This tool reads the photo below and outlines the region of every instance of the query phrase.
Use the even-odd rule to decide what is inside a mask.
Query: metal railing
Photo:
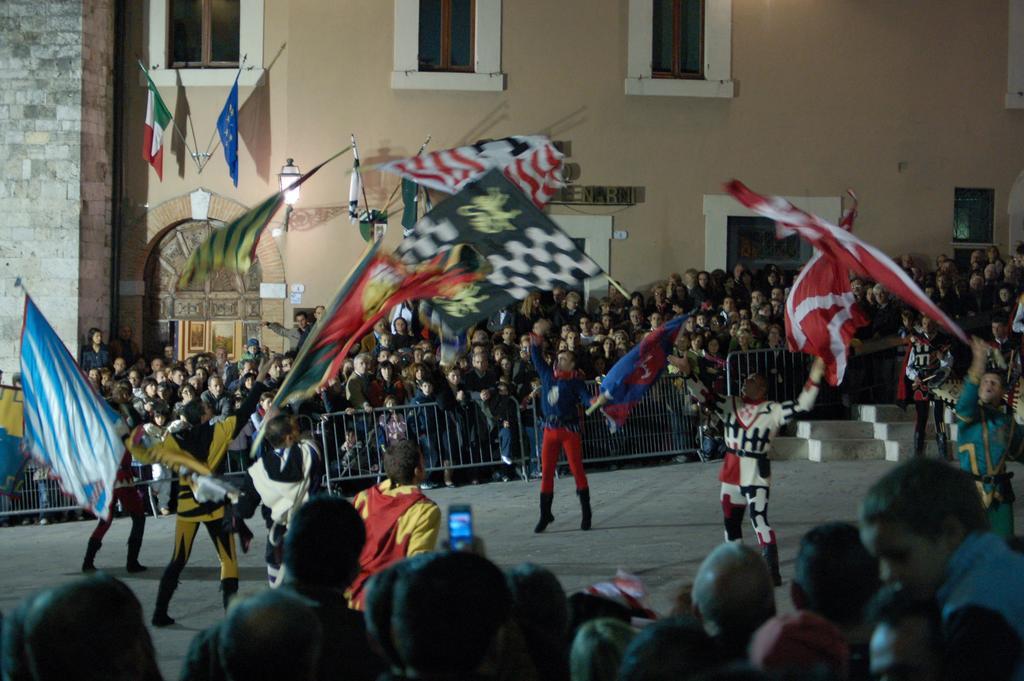
[[[400,439],[412,440],[418,443],[423,452],[427,473],[446,470],[477,469],[522,466],[527,437],[519,409],[506,421],[500,421],[487,413],[477,401],[467,400],[446,411],[435,402],[359,411],[351,410],[322,415],[319,428],[327,475],[327,487],[349,480],[377,479],[384,474],[382,458],[388,444]]]

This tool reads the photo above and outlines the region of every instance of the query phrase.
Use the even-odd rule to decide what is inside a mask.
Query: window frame
[[[625,80],[625,94],[635,96],[659,96],[729,98],[735,97],[735,84],[731,77],[732,25],[732,0],[704,0],[703,7],[704,24],[702,54],[703,78],[655,78],[652,70],[653,44],[653,0],[628,0],[627,76]]]
[[[165,44],[166,51],[165,61],[170,64],[170,68],[179,69],[192,69],[201,68],[205,69],[228,68],[237,69],[242,58],[241,43],[241,38],[239,34],[239,59],[233,62],[217,61],[212,60],[213,45],[212,26],[212,6],[213,0],[201,0],[200,34],[201,46],[201,62],[174,62],[172,53],[174,48],[172,15],[173,5],[177,0],[167,0],[166,6],[167,16],[167,36]],[[240,0],[239,5],[239,19],[241,19],[242,4]]]
[[[503,91],[506,87],[506,75],[501,70],[502,0],[475,0],[473,23],[473,68],[468,71],[432,71],[421,70],[419,62],[419,0],[394,0],[393,70],[391,76],[391,88],[397,90],[490,91]]]
[[[682,71],[682,62],[681,51],[683,40],[682,13],[684,0],[671,0],[673,7],[672,49],[672,68],[668,71],[654,70],[653,43],[653,4],[652,8],[652,78],[685,80],[689,79],[704,80],[705,62],[704,56],[705,44],[707,0],[697,0],[700,4],[700,26],[699,40],[700,70],[696,73]]]
[[[437,73],[473,73],[474,66],[472,63],[465,66],[451,66],[452,4],[454,0],[441,0],[440,55],[441,63],[436,67],[425,65],[419,58],[419,43],[417,39],[417,61],[420,72]],[[476,38],[476,0],[470,0],[470,55],[475,54]]]
[[[148,0],[145,5],[148,15],[145,20],[148,27],[146,42],[148,49],[144,61],[154,84],[159,87],[175,87],[179,77],[185,87],[215,86],[220,87],[232,85],[238,70],[234,68],[176,68],[167,66],[166,61],[170,54],[169,35],[170,0]],[[239,77],[239,86],[256,86],[264,73],[264,30],[265,0],[240,0],[239,35],[239,56],[246,60]],[[145,86],[145,76],[139,72],[140,85]]]
[[[995,189],[987,187],[975,187],[955,186],[952,222],[951,244],[957,247],[971,247],[979,245],[986,246],[991,245],[994,240],[996,216]],[[973,233],[966,239],[957,239],[956,234],[956,225],[958,194],[959,191],[970,192],[987,192],[990,205],[989,210],[990,222],[987,226],[987,239],[973,239]]]

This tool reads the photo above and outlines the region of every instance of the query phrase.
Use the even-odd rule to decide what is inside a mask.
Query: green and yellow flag
[[[185,287],[196,281],[203,282],[214,270],[223,269],[242,273],[249,269],[260,237],[273,216],[284,201],[284,191],[279,191],[224,227],[216,229],[208,239],[191,253],[179,280],[178,287]],[[352,147],[346,147],[297,179],[288,189],[295,189],[325,165],[348,151]]]

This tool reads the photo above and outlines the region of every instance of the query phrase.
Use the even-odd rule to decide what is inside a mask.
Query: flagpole
[[[359,176],[360,186],[368,220],[372,225],[372,216],[365,189],[365,183],[361,180],[360,159],[356,139],[354,133],[350,133],[351,145],[355,162],[353,171]],[[358,209],[357,211],[357,222],[358,220]]]
[[[605,276],[608,282],[612,284],[626,299],[628,301],[631,295],[615,280],[609,274],[605,273]]]

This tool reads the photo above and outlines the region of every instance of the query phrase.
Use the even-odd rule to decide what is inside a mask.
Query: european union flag
[[[603,412],[610,422],[613,432],[624,425],[632,407],[641,400],[666,367],[668,356],[671,352],[680,329],[689,315],[680,315],[667,322],[643,338],[640,344],[623,356],[609,371],[601,385],[601,393],[607,402]]]
[[[218,119],[218,131],[228,167],[234,186],[238,187],[238,76],[236,78],[223,109]]]

